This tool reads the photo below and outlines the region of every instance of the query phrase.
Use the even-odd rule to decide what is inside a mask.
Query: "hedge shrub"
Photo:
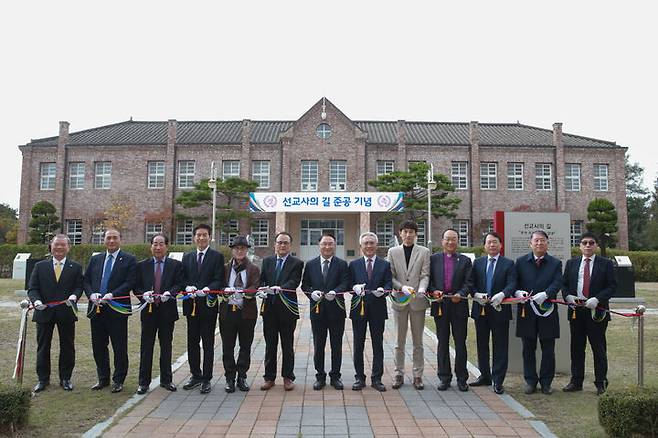
[[[12,386],[0,385],[0,433],[8,431],[13,431],[15,427],[24,425],[27,421],[30,405],[30,391],[16,386]]]
[[[623,390],[609,391],[599,398],[598,407],[599,422],[605,430],[608,435],[621,438],[638,436],[645,437],[658,437],[658,388],[630,388]]]

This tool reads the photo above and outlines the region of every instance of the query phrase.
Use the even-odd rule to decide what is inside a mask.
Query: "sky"
[[[526,1],[309,1],[127,1],[97,2],[64,0],[56,2],[7,2],[0,15],[0,116],[3,123],[0,150],[0,202],[19,207],[21,155],[17,147],[33,139],[57,135],[59,120],[69,121],[72,132],[127,120],[296,120],[324,95],[353,120],[386,120],[518,122],[550,129],[554,122],[562,122],[564,132],[613,141],[627,148],[631,159],[645,167],[645,182],[648,188],[658,173],[654,128],[658,98],[656,2],[561,1],[542,2]]]

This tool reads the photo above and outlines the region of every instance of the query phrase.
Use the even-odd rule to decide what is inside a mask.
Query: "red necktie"
[[[367,271],[368,281],[370,281],[372,280],[373,268],[373,264],[372,259],[369,258],[368,260],[367,267]]]
[[[583,275],[583,287],[582,292],[584,296],[584,297],[588,298],[589,296],[590,290],[590,275],[591,277],[590,270],[590,258],[586,258],[585,263]]]
[[[154,279],[154,291],[157,295],[161,293],[161,287],[162,269],[162,265],[163,261],[161,260],[157,260],[156,263]]]
[[[535,263],[538,269],[539,268],[540,268],[543,261],[543,258],[537,258],[535,261]]]

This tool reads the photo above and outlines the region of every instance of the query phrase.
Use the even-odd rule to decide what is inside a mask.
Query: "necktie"
[[[62,269],[60,261],[56,261],[55,268],[55,274],[56,280],[58,283],[61,275],[61,273]]]
[[[536,267],[539,268],[540,268],[543,261],[543,258],[537,258],[535,261]]]
[[[582,290],[584,297],[588,298],[589,296],[590,282],[591,278],[590,269],[590,258],[586,258],[585,263],[583,275],[583,288]]]
[[[322,271],[322,275],[325,280],[326,280],[327,275],[329,267],[329,260],[324,260],[323,262]]]
[[[280,275],[282,271],[283,263],[283,258],[277,258],[277,262],[275,270],[275,284],[278,285]]]
[[[371,258],[368,259],[367,267],[367,271],[368,281],[370,281],[372,280],[373,268],[373,262]]]
[[[105,294],[108,292],[108,288],[109,280],[111,273],[113,265],[113,255],[110,254],[106,259],[105,267],[103,273],[100,286],[99,294]]]
[[[154,293],[159,294],[161,293],[162,267],[163,261],[161,260],[157,260],[156,263],[154,278]]]
[[[197,261],[197,271],[200,272],[201,270],[203,259],[204,254],[203,252],[199,252],[198,254]]]
[[[241,273],[244,269],[245,268],[241,265],[235,265],[234,268],[236,275],[234,283],[234,287],[237,288],[242,288],[244,287],[244,283],[242,279],[242,275]]]
[[[492,290],[493,286],[493,282],[494,270],[496,259],[492,257],[493,258],[489,258],[489,264],[486,273],[486,283],[487,295],[491,295]]]

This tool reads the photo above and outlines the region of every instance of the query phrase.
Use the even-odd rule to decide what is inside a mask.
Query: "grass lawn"
[[[140,326],[139,315],[129,317],[129,372],[126,379],[123,392],[111,395],[109,388],[98,392],[89,389],[97,380],[91,345],[90,323],[83,310],[78,315],[79,320],[76,326],[76,365],[72,378],[75,390],[67,393],[58,386],[58,339],[56,329],[53,339],[51,378],[51,384],[46,390],[33,398],[28,425],[16,435],[20,437],[56,437],[79,436],[92,426],[108,418],[136,391],[139,362]],[[0,306],[0,383],[13,384],[12,376],[16,352],[16,346],[20,312],[18,305],[15,309]],[[30,389],[36,384],[36,333],[35,324],[30,321],[28,325],[27,352],[24,375],[24,387]],[[177,358],[186,351],[186,319],[181,317],[175,327],[173,350],[173,359]],[[22,289],[23,281],[0,279],[0,301],[19,301],[23,298],[15,296],[14,289]],[[159,376],[159,348],[156,341],[153,377]]]
[[[598,421],[598,398],[595,393],[592,356],[588,345],[587,349],[586,372],[583,392],[565,393],[560,389],[569,382],[570,375],[557,375],[553,383],[554,393],[550,396],[539,394],[527,395],[523,393],[523,375],[518,373],[508,373],[505,383],[505,390],[548,426],[558,437],[606,437],[605,433]],[[607,337],[609,371],[608,369],[609,390],[637,384],[637,327],[632,324],[633,318],[614,316],[608,326]],[[646,386],[658,387],[658,368],[655,361],[658,356],[658,315],[645,316],[645,367],[644,380]],[[646,298],[648,308],[658,308],[658,283],[636,283],[636,296]],[[471,363],[477,364],[474,324],[470,320],[467,344],[468,358]],[[431,330],[435,331],[434,319],[428,318],[426,324]],[[561,319],[560,324],[568,323]]]

